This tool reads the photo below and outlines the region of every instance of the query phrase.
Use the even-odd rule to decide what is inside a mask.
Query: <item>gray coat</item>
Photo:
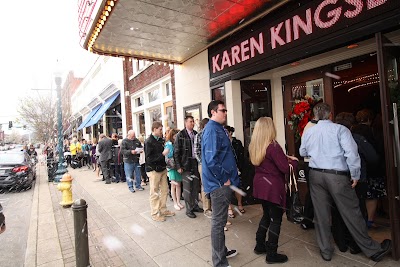
[[[111,148],[112,150],[113,143],[112,139],[111,139],[107,137],[99,141],[98,146],[98,152],[100,153],[100,157],[99,158],[100,162],[105,161],[111,160],[112,158],[112,153]]]

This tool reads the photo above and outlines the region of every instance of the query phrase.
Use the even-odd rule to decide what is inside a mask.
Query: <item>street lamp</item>
[[[61,84],[62,80],[61,76],[61,72],[56,72],[55,75],[55,79],[57,94],[57,117],[58,139],[58,143],[57,147],[58,151],[58,168],[55,175],[54,182],[55,183],[59,183],[63,175],[67,172],[67,170],[64,165],[64,161],[63,140],[63,134],[62,115],[62,111],[61,88]]]

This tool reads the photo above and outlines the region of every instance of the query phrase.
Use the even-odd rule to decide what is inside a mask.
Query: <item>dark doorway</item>
[[[270,80],[245,80],[240,82],[241,90],[242,107],[243,121],[244,141],[244,145],[246,152],[250,142],[252,130],[254,127],[256,121],[261,117],[272,117],[271,85]]]

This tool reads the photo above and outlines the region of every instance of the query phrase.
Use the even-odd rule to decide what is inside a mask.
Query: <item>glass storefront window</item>
[[[169,106],[167,107],[166,108],[166,114],[167,118],[166,123],[167,123],[166,127],[170,127],[171,129],[175,127],[174,126],[173,119],[174,119],[173,112],[173,106]]]
[[[212,100],[220,100],[224,102],[225,102],[225,90],[223,86],[221,87],[217,87],[219,88],[212,89]]]
[[[192,116],[194,119],[195,124],[194,126],[194,130],[198,131],[200,122],[202,119],[201,108],[201,104],[196,104],[186,107],[182,108],[184,109],[184,117],[188,116]]]
[[[242,111],[243,116],[244,138],[244,145],[246,149],[250,142],[251,137],[256,121],[261,117],[272,117],[271,85],[269,80],[259,80],[253,81],[249,80],[247,81],[241,81],[240,86],[241,84]]]
[[[156,101],[156,100],[160,99],[161,95],[160,97],[160,91],[161,90],[158,89],[154,90],[148,93],[149,101],[150,102]]]
[[[144,100],[143,96],[141,96],[135,99],[135,106],[138,107],[142,106],[144,104]]]
[[[145,123],[145,119],[144,112],[142,112],[136,115],[136,120],[138,124],[139,128],[139,133],[144,137],[146,136]]]
[[[161,114],[161,108],[159,107],[155,107],[157,108],[150,109],[149,112],[151,123],[157,121],[162,121]]]
[[[165,88],[166,96],[170,96],[172,92],[171,91],[171,84],[170,83],[166,83],[165,86]]]

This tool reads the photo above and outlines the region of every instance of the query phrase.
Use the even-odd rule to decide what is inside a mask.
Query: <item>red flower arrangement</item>
[[[305,95],[304,98],[295,100],[291,110],[288,115],[288,123],[291,129],[295,131],[295,141],[297,142],[301,139],[304,129],[307,124],[312,118],[312,108],[318,103],[322,101],[322,99],[318,99],[307,95]]]

